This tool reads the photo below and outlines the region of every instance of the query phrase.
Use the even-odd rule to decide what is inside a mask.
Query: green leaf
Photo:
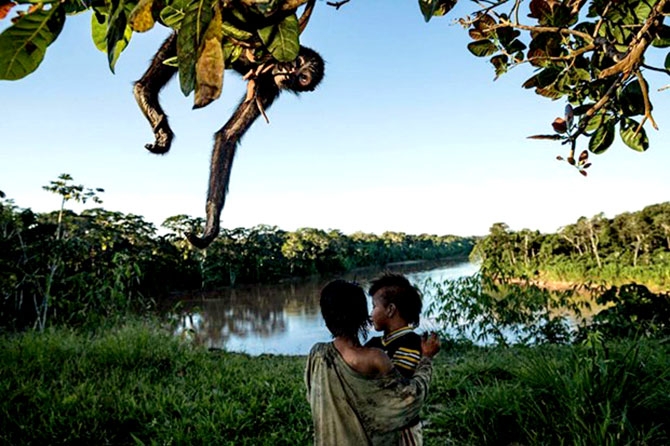
[[[658,31],[656,37],[652,42],[651,45],[658,48],[665,48],[670,46],[670,27],[666,25],[662,25]]]
[[[111,15],[108,19],[106,37],[106,48],[110,70],[114,73],[114,66],[120,54],[126,47],[132,34],[132,29],[129,35],[127,31],[127,15],[125,9],[125,0],[112,1]]]
[[[456,4],[458,0],[419,0],[419,6],[422,13],[426,22],[428,22],[432,17],[437,16],[442,16],[449,12]]]
[[[277,25],[269,26],[258,30],[258,34],[264,44],[275,59],[280,62],[289,62],[294,60],[298,55],[300,46],[299,37],[299,28],[298,19],[296,13],[288,16],[281,22]]]
[[[226,66],[229,66],[239,58],[243,52],[243,47],[234,44],[228,41],[224,41],[223,45],[224,57],[225,62]]]
[[[508,56],[504,54],[493,56],[489,61],[494,65],[496,74],[496,78],[503,74],[507,72],[508,66]]]
[[[96,11],[96,13],[92,15],[91,22],[91,32],[93,43],[97,49],[108,54],[108,58],[110,69],[114,73],[114,66],[121,53],[127,46],[132,35],[132,31],[127,26],[124,28],[122,36],[120,40],[116,42],[115,48],[111,54],[107,53],[109,42],[107,38],[109,32],[108,21],[108,14],[105,12]]]
[[[253,34],[245,30],[241,30],[229,22],[225,21],[222,24],[222,30],[223,34],[227,36],[232,37],[238,40],[246,41],[252,38]]]
[[[666,70],[670,70],[670,51],[666,56],[664,65]]]
[[[65,11],[61,4],[51,6],[48,10],[43,8],[23,16],[12,26],[4,30],[0,35],[0,79],[7,80],[15,80],[20,79],[35,71],[42,61],[45,55],[47,47],[57,38],[63,27],[65,19]]]
[[[554,8],[553,12],[551,16],[549,24],[556,27],[564,27],[574,25],[577,21],[578,15],[576,14],[573,15],[570,8],[569,8],[564,4],[558,4],[558,6]]]
[[[651,12],[652,8],[654,2],[640,1],[635,5],[633,13],[634,13],[634,19],[638,19],[632,22],[644,23],[648,18]]]
[[[511,53],[517,51],[514,49],[510,50],[509,45],[514,41],[518,40],[517,38],[520,34],[520,32],[510,27],[501,27],[493,32],[497,35],[499,43],[503,46]],[[526,45],[519,41],[513,45],[517,45],[521,44],[525,50]],[[494,21],[490,26],[492,27],[496,25]]]
[[[107,28],[107,16],[103,13],[99,13],[97,14],[92,14],[91,19],[91,29],[92,39],[95,46],[99,51],[106,52],[106,39],[105,39]],[[99,22],[98,17],[102,17],[104,19],[103,22]]]
[[[86,1],[78,0],[66,0],[62,3],[64,8],[67,15],[71,15],[79,13],[86,10],[91,6]],[[20,0],[19,3],[23,3]]]
[[[630,118],[624,117],[620,124],[620,135],[622,140],[626,145],[634,150],[642,152],[647,150],[649,146],[649,142],[644,128],[640,128],[638,132],[639,123],[635,120]]]
[[[552,87],[544,87],[540,88],[536,88],[536,94],[552,99],[556,99],[561,98],[564,94],[564,93]]]
[[[522,88],[530,88],[537,87],[538,89],[545,88],[553,84],[557,79],[562,72],[563,71],[559,69],[554,67],[549,67],[543,69],[538,73],[532,77],[522,84]]]
[[[586,126],[586,132],[592,132],[600,128],[607,117],[604,113],[598,113],[591,117],[590,117],[588,122]],[[579,107],[575,109],[575,110],[579,110]],[[582,114],[584,113],[579,113]]]
[[[621,113],[625,116],[634,116],[643,114],[645,110],[643,94],[639,83],[637,79],[635,79],[627,84],[623,89],[618,97]]]
[[[589,109],[593,107],[594,103],[587,103],[580,105],[573,108],[573,112],[575,116],[580,116],[586,113]]]
[[[605,152],[610,147],[614,140],[615,128],[615,120],[610,116],[604,118],[604,119],[589,141],[589,145],[588,147],[591,152],[595,154],[600,154]]]
[[[180,30],[177,36],[177,54],[179,62],[179,77],[181,90],[186,97],[195,89],[195,65],[197,60],[199,48],[206,30],[214,14],[211,0],[192,0],[188,5],[180,26]]]
[[[468,50],[474,55],[480,57],[485,57],[497,53],[498,49],[495,44],[491,41],[487,39],[483,39],[472,42],[467,45]]]
[[[168,6],[162,9],[160,13],[160,18],[163,23],[177,32],[180,29],[181,23],[186,13],[186,9],[188,6],[188,0],[175,0]]]
[[[575,68],[571,70],[570,69],[569,75],[571,80],[575,83],[579,81],[583,81],[587,82],[591,81],[591,76],[588,70],[580,68]]]
[[[525,50],[526,49],[526,45],[524,43],[517,39],[516,39],[512,41],[512,42],[505,46],[506,51],[511,54],[516,52]]]
[[[108,16],[103,12],[97,11],[91,18],[91,30],[93,43],[97,49],[103,52],[107,52],[109,42],[107,37],[108,31]],[[114,67],[121,53],[127,46],[132,36],[132,30],[126,25],[121,39],[117,41],[111,57],[108,52],[108,59],[110,64],[110,68],[114,73]],[[104,19],[102,23],[98,20],[101,18]]]

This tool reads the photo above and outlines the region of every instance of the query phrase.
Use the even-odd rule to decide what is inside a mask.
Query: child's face
[[[373,308],[370,316],[375,329],[375,330],[380,331],[385,331],[388,326],[388,309],[386,304],[381,297],[381,290],[373,295],[372,302]]]

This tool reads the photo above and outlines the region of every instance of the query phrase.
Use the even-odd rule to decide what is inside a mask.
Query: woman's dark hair
[[[383,300],[386,305],[393,303],[401,316],[407,323],[415,326],[419,325],[422,308],[422,299],[421,292],[414,286],[410,282],[404,275],[391,273],[386,273],[372,281],[369,291],[370,296],[374,296],[378,291],[382,290],[379,297]]]
[[[321,313],[329,330],[334,337],[340,336],[356,340],[367,337],[369,321],[366,292],[358,285],[341,279],[337,279],[328,283],[321,291],[320,300]]]

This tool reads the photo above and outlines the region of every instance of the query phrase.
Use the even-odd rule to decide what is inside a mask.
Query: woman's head
[[[367,299],[364,291],[359,285],[338,279],[330,282],[322,289],[320,299],[321,312],[327,327],[334,337],[343,337],[358,340],[359,336],[365,338],[368,332],[369,322]]]

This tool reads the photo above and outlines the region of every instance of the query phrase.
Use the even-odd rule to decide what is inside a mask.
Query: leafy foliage
[[[426,284],[436,298],[427,310],[443,330],[443,336],[461,342],[473,341],[480,344],[493,344],[504,346],[515,344],[567,343],[572,341],[576,335],[567,314],[579,319],[586,303],[573,300],[571,292],[553,293],[528,283],[516,284],[494,280],[489,276],[479,273],[472,276],[439,283]]]
[[[426,438],[440,438],[428,444],[496,445],[523,444],[578,444],[583,445],[666,444],[669,436],[667,421],[669,400],[663,393],[668,387],[670,375],[667,368],[667,344],[645,341],[606,342],[593,335],[585,342],[575,346],[557,346],[472,349],[452,359],[444,372],[439,368],[433,377],[430,400],[433,404],[428,413],[428,425],[425,429]]]
[[[245,52],[247,58],[261,65],[272,61],[285,62],[294,60],[298,56],[300,31],[305,28],[309,12],[299,21],[296,13],[297,8],[313,0],[244,0],[237,2],[220,2],[216,0],[93,0],[85,2],[70,0],[33,4],[32,0],[20,0],[18,4],[32,4],[30,8],[13,19],[14,24],[0,34],[0,79],[15,80],[26,76],[35,70],[43,58],[47,48],[57,37],[65,22],[66,16],[92,9],[92,37],[97,48],[107,53],[109,65],[112,72],[120,55],[129,43],[133,33],[149,31],[157,22],[179,32],[177,43],[177,59],[173,62],[178,67],[181,89],[185,96],[196,91],[195,106],[201,107],[218,98],[223,80],[223,71]]]
[[[0,79],[14,80],[19,79],[36,70],[44,57],[47,48],[58,36],[63,27],[65,19],[65,7],[57,2],[48,9],[41,7],[27,14],[19,16],[14,25],[0,34],[0,74]]]
[[[483,272],[495,278],[527,278],[535,281],[564,282],[589,285],[620,286],[633,281],[657,290],[670,290],[670,202],[649,205],[640,211],[622,213],[608,220],[602,213],[589,218],[581,217],[577,222],[565,226],[555,233],[547,234],[528,230],[512,231],[503,223],[497,223],[492,226],[488,235],[478,240],[473,250],[472,259],[481,262]]]
[[[559,141],[570,148],[565,160],[586,176],[589,163],[575,164],[578,138],[585,136],[589,141],[585,149],[595,154],[603,154],[614,142],[617,126],[620,139],[633,150],[644,151],[650,146],[645,124],[655,125],[646,73],[651,70],[669,74],[670,53],[661,66],[651,65],[653,49],[664,50],[670,46],[670,28],[663,20],[670,10],[669,0],[600,0],[580,1],[536,0],[509,2],[503,1],[478,3],[473,12],[459,20],[473,40],[466,48],[475,56],[489,59],[497,77],[522,64],[530,64],[536,71],[522,86],[552,100],[563,98],[568,102],[565,114],[554,122],[554,134],[532,137]],[[11,20],[15,23],[0,35],[0,79],[20,79],[37,68],[49,44],[57,38],[67,15],[91,9],[94,14],[92,26],[93,38],[98,48],[107,52],[110,69],[114,69],[115,63],[134,32],[147,32],[157,23],[179,31],[176,60],[169,61],[178,67],[182,92],[187,95],[195,90],[195,107],[203,107],[219,97],[223,80],[223,71],[242,56],[263,68],[264,64],[291,61],[298,55],[300,34],[307,24],[316,0],[239,0],[232,3],[215,0],[70,0],[33,4],[32,0],[19,0],[18,4],[32,4]],[[426,21],[447,14],[458,0],[418,0],[420,11]],[[16,3],[4,1],[0,18],[7,15]],[[338,9],[348,2],[327,2]],[[304,10],[298,20],[297,10],[303,6]]]
[[[596,330],[611,338],[656,337],[667,337],[670,333],[670,294],[653,294],[645,286],[634,284],[628,284],[621,287],[613,287],[597,298],[597,303],[608,307],[594,315],[590,330]]]
[[[560,140],[570,147],[567,161],[574,165],[578,137],[583,135],[589,138],[588,150],[597,154],[603,153],[613,142],[613,129],[618,124],[622,141],[634,150],[645,151],[649,144],[644,125],[648,120],[655,127],[645,70],[654,70],[669,73],[664,67],[655,67],[648,64],[645,54],[651,47],[666,48],[669,27],[663,24],[664,17],[670,8],[665,0],[592,1],[588,2],[545,0],[530,0],[526,10],[523,2],[516,2],[506,11],[507,2],[493,3],[476,12],[470,17],[460,20],[474,41],[467,47],[477,57],[489,57],[497,76],[516,66],[527,63],[536,68],[537,72],[522,85],[527,89],[534,89],[537,94],[552,99],[565,98],[568,103],[565,115],[554,122],[555,135],[537,135],[533,138]],[[528,11],[529,23],[522,23],[519,18]],[[640,122],[632,116],[643,116]],[[580,173],[586,175],[585,169],[579,169]]]

